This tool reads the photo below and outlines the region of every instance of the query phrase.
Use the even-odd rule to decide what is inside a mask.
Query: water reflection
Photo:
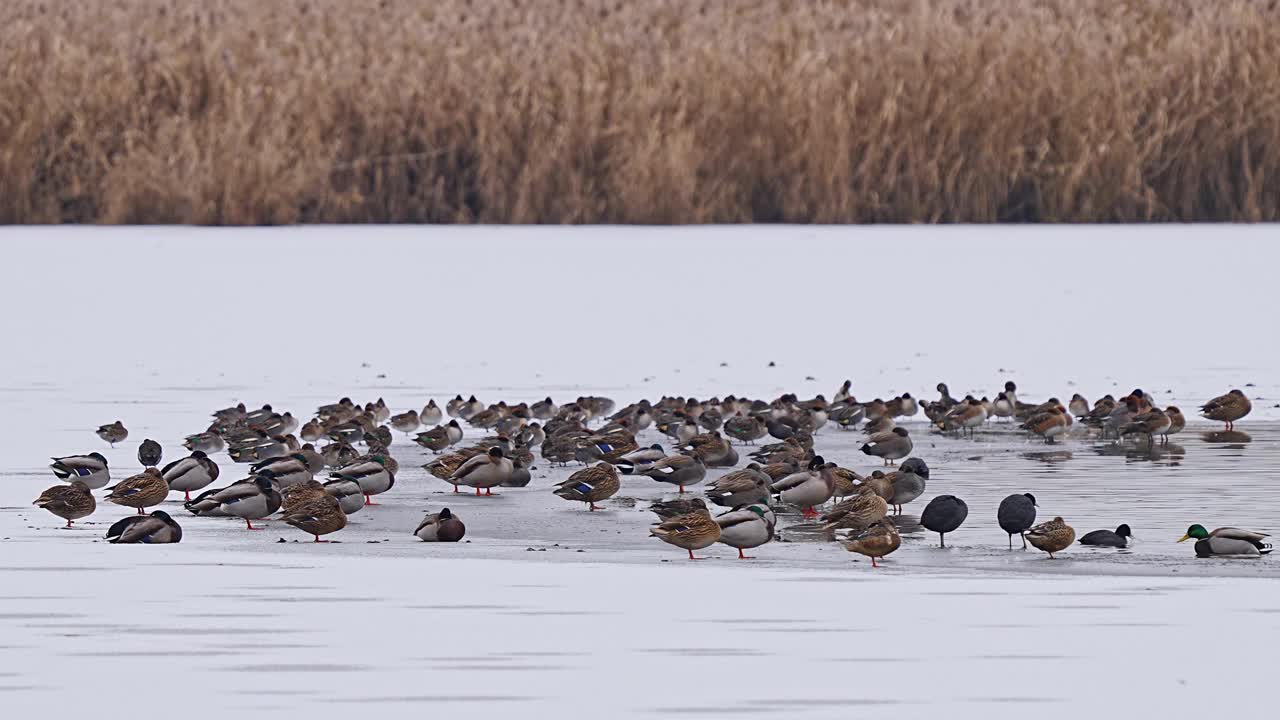
[[[1058,450],[1054,451],[1039,451],[1022,453],[1021,457],[1025,459],[1031,460],[1048,464],[1062,463],[1073,459],[1073,455],[1071,451],[1065,450]]]
[[[1214,431],[1202,433],[1201,438],[1205,443],[1223,445],[1235,449],[1243,449],[1244,445],[1252,442],[1252,438],[1248,433],[1237,430],[1230,430],[1228,431]]]

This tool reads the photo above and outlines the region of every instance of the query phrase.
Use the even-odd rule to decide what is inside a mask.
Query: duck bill
[[[1190,536],[1185,534],[1176,542],[1180,543],[1190,539]]]

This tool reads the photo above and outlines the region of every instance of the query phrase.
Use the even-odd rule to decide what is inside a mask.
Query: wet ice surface
[[[1192,521],[1277,532],[1279,437],[1274,337],[1260,313],[1280,302],[1280,289],[1263,276],[1277,257],[1262,228],[1229,230],[1254,245],[1202,245],[1224,228],[1125,230],[1127,243],[1074,242],[1071,251],[1047,255],[1022,240],[1028,229],[889,230],[322,229],[212,232],[183,229],[77,231],[0,229],[24,271],[0,288],[2,335],[21,351],[0,354],[0,695],[6,707],[97,713],[155,703],[191,717],[304,713],[309,717],[552,714],[851,717],[1109,715],[1123,708],[1201,714],[1260,709],[1280,620],[1276,560],[1198,560],[1177,539]],[[209,411],[241,400],[302,414],[345,393],[363,402],[381,396],[397,411],[473,391],[486,401],[606,394],[622,402],[665,394],[829,395],[846,375],[866,397],[927,393],[938,380],[991,396],[1007,376],[1018,380],[1025,399],[1123,393],[1138,384],[1185,410],[1237,384],[1257,399],[1240,437],[1221,437],[1210,424],[1191,425],[1166,447],[1096,442],[1079,434],[1050,447],[994,424],[971,440],[930,435],[922,423],[908,425],[933,472],[926,495],[905,509],[904,532],[931,496],[952,493],[969,502],[969,519],[941,551],[933,534],[906,532],[903,547],[876,571],[790,514],[780,516],[782,541],[758,549],[750,563],[715,545],[701,564],[647,536],[649,501],[673,494],[647,479],[628,479],[604,512],[591,514],[548,491],[572,470],[538,466],[531,485],[490,499],[458,494],[420,468],[431,455],[398,435],[391,451],[402,464],[396,487],[323,546],[277,521],[252,534],[236,521],[193,517],[168,503],[186,533],[181,546],[117,547],[95,541],[128,509],[107,505],[69,532],[29,502],[53,481],[46,456],[101,450],[120,479],[134,467],[137,442],[153,436],[173,460],[182,435],[204,429]],[[1052,561],[1037,551],[1008,550],[993,514],[1005,494],[1035,492],[1043,519],[1062,514],[1080,533],[1128,522],[1140,540],[1128,551],[1071,548]],[[1169,322],[1127,322],[1103,268],[1138,267],[1172,287],[1191,288],[1222,265],[1240,272],[1231,313],[1192,295]],[[999,267],[1010,277],[1063,276],[1036,305],[998,283],[972,312],[939,305],[936,291],[961,274]],[[410,534],[424,513],[448,505],[468,523],[467,543],[423,544]],[[735,279],[795,285],[796,305],[729,306]],[[877,465],[856,451],[862,434],[821,430],[816,449],[829,459],[865,472]],[[617,254],[595,254],[592,233],[624,234],[630,253],[620,285]],[[889,303],[906,304],[905,332],[860,327]],[[119,417],[131,429],[130,441],[110,450],[91,431]],[[812,267],[855,271],[856,285],[799,282]],[[343,276],[364,288],[347,304],[314,289]],[[743,335],[694,322],[704,305],[724,311]],[[224,483],[245,472],[220,453]],[[687,307],[665,300],[695,288]],[[895,270],[906,268],[919,285],[905,286]],[[764,257],[776,275],[757,278]],[[52,247],[49,233],[74,242]]]

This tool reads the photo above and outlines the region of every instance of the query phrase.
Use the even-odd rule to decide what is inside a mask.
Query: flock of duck
[[[926,461],[913,455],[913,436],[898,422],[924,412],[933,431],[969,435],[988,422],[1004,419],[1051,444],[1079,422],[1104,437],[1142,436],[1149,445],[1184,430],[1185,419],[1178,407],[1160,407],[1140,388],[1118,399],[1108,395],[1092,403],[1077,393],[1065,406],[1055,397],[1041,403],[1022,403],[1012,381],[994,398],[953,398],[943,383],[936,401],[920,402],[907,393],[887,401],[858,402],[847,380],[829,402],[821,395],[805,401],[790,393],[769,401],[738,398],[642,400],[618,409],[610,398],[582,397],[559,406],[549,398],[530,404],[482,403],[473,396],[394,414],[381,399],[361,406],[348,398],[320,407],[306,423],[266,405],[251,411],[242,404],[214,412],[211,426],[183,441],[190,454],[162,466],[163,447],[149,438],[137,447],[142,471],[112,485],[108,462],[100,452],[54,458],[50,468],[64,483],[46,489],[33,503],[71,524],[96,512],[95,490],[105,489],[103,500],[138,511],[110,526],[105,538],[112,543],[179,543],[183,527],[165,510],[145,512],[181,492],[185,510],[198,517],[235,517],[255,531],[254,522],[273,516],[322,542],[393,487],[400,466],[389,451],[395,430],[436,455],[424,468],[459,492],[464,487],[489,497],[495,488],[529,486],[535,450],[551,465],[583,464],[550,491],[593,512],[622,489],[623,476],[642,477],[677,488],[676,495],[650,505],[658,520],[649,535],[694,554],[718,542],[737,549],[738,557],[775,539],[779,513],[795,508],[851,551],[871,558],[872,567],[902,545],[895,517],[924,494],[931,475]],[[1032,493],[1013,493],[1000,502],[996,519],[1013,549],[1013,536],[1053,557],[1077,542],[1075,530],[1060,516],[1037,524],[1037,502]],[[827,424],[868,434],[859,451],[883,461],[884,469],[864,475],[828,461],[814,451],[815,434]],[[1272,550],[1263,533],[1229,527],[1209,531],[1195,523],[1178,542],[1193,539],[1196,556],[1260,556]],[[967,520],[968,505],[955,495],[936,495],[926,505],[918,518],[924,529],[938,533],[940,543]],[[464,521],[447,508],[427,515],[412,533],[423,541],[456,542],[466,536]],[[1226,423],[1228,429],[1251,411],[1250,400],[1238,389],[1202,405],[1201,416]],[[1096,530],[1079,537],[1080,544],[1125,548],[1133,536],[1128,524],[1113,530]],[[220,466],[209,456],[225,451],[233,462],[248,464],[247,478],[208,490],[220,477]],[[118,421],[98,428],[97,436],[113,446],[128,439],[127,427]],[[651,427],[669,439],[670,453],[660,442],[641,447],[636,436]],[[705,486],[704,498],[685,493],[717,468],[725,471]],[[463,423],[489,434],[465,446]],[[707,503],[727,509],[713,517]],[[750,461],[739,469],[741,451]]]

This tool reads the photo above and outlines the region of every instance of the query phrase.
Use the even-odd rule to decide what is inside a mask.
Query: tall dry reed
[[[0,5],[0,223],[585,222],[623,223],[1280,220],[1280,15],[1275,0],[178,0],[8,0]]]

